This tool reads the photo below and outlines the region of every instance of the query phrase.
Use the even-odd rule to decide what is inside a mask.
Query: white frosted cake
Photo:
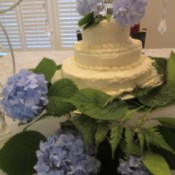
[[[155,68],[154,68],[152,60],[146,56],[141,54],[142,45],[139,40],[132,39],[129,35],[129,28],[124,28],[117,24],[115,20],[112,19],[108,20],[104,20],[97,25],[91,27],[87,29],[82,31],[83,40],[75,43],[74,47],[75,55],[67,59],[63,62],[62,69],[62,74],[63,78],[69,78],[75,82],[79,88],[92,88],[100,90],[105,92],[111,95],[118,95],[124,92],[130,92],[137,86],[145,87],[148,86],[153,86],[160,82],[160,79]]]

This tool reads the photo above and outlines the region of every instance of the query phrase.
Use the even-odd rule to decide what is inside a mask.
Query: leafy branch
[[[79,20],[78,25],[84,29],[84,30],[94,25],[95,25],[99,24],[102,20],[107,19],[111,18],[109,17],[111,16],[105,16],[99,15],[95,16],[94,13],[95,12],[92,12],[86,15],[82,18]]]

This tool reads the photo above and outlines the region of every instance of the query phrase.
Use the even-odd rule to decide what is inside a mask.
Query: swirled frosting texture
[[[63,77],[69,78],[73,80],[78,86],[80,89],[83,88],[92,88],[100,90],[105,92],[111,95],[118,95],[124,92],[130,92],[137,86],[142,86],[144,87],[153,86],[160,81],[159,76],[158,78],[156,69],[152,66],[152,60],[145,56],[142,56],[142,62],[136,66],[134,67],[127,67],[126,69],[122,70],[109,70],[105,71],[99,70],[92,70],[83,68],[76,65],[75,62],[74,57],[69,58],[65,60],[63,65],[62,67],[62,71]]]
[[[124,92],[131,92],[135,87],[140,86],[146,87],[153,86],[160,82],[160,79],[158,75],[156,70],[152,64],[152,60],[145,56],[141,54],[141,42],[133,39],[129,37],[129,29],[120,27],[115,21],[111,19],[112,20],[104,20],[99,24],[95,26],[89,28],[83,31],[83,40],[75,43],[74,48],[75,53],[72,57],[67,59],[63,62],[62,69],[62,76],[65,78],[70,78],[77,84],[79,88],[94,88],[105,92],[111,95],[118,95]]]
[[[74,47],[75,53],[75,61],[80,65],[83,67],[86,66],[96,69],[96,67],[118,67],[118,68],[122,67],[127,66],[134,63],[139,61],[141,57],[141,44],[139,40],[135,40],[130,38],[125,42],[118,42],[116,41],[112,43],[104,43],[96,45],[93,47],[92,45],[88,45],[85,41],[77,42]]]

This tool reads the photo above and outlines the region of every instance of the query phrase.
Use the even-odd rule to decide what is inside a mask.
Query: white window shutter
[[[77,39],[76,36],[76,32],[79,28],[78,26],[78,22],[80,18],[79,14],[76,11],[76,0],[57,0],[57,20],[58,20],[60,36],[61,48],[72,48],[74,43]]]
[[[77,39],[76,35],[76,31],[79,29],[78,24],[80,17],[76,10],[76,0],[23,0],[16,8],[0,16],[0,20],[4,25],[8,33],[14,49],[29,50],[51,49],[53,50],[68,49],[72,48],[74,43]],[[0,10],[5,9],[12,6],[18,0],[0,0]],[[8,45],[4,35],[0,28],[0,42],[4,47],[8,47]]]
[[[48,30],[48,26],[47,21],[48,17],[47,10],[47,0],[23,0],[18,7],[2,15],[0,15],[0,19],[1,21],[4,25],[6,29],[12,44],[13,48],[18,48],[23,50],[42,49],[49,49],[52,47],[50,39],[50,34]],[[0,0],[0,7],[2,7],[5,9],[12,6],[15,3],[14,0]],[[0,39],[1,45],[2,43],[4,47],[8,47],[7,42],[4,35],[3,34],[1,29],[0,31]]]
[[[3,14],[0,15],[0,20],[3,25],[5,28],[9,36],[11,43],[13,47],[13,48],[20,49],[22,48],[22,43],[20,35],[20,31],[18,23],[18,14],[17,9],[15,9]],[[5,0],[7,1],[0,0],[0,9],[1,11],[10,7],[14,4],[14,0]],[[0,43],[2,44],[4,48],[8,48],[9,47],[5,36],[2,29],[0,27]]]
[[[20,5],[19,7],[21,16],[20,14],[22,28],[23,34],[24,35],[23,38],[25,38],[25,45],[27,49],[47,48],[51,48],[50,33],[49,35],[47,20],[48,19],[46,7],[47,0],[24,0]]]

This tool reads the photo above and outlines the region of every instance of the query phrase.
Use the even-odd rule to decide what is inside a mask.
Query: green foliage
[[[159,147],[164,149],[172,153],[173,154],[175,154],[175,152],[169,145],[165,140],[161,134],[160,133],[156,128],[151,128],[144,133],[147,144],[149,145],[151,144],[158,147],[159,149]]]
[[[120,143],[122,139],[123,129],[121,126],[113,126],[111,130],[110,141],[112,152],[112,156],[114,159],[115,152]]]
[[[84,30],[94,25],[100,24],[99,23],[103,20],[107,18],[107,17],[100,15],[96,16],[95,18],[94,13],[95,12],[92,12],[88,14],[83,17],[83,18],[79,20],[78,24],[81,28],[82,26]]]
[[[120,119],[124,116],[128,109],[127,110],[127,106],[123,101],[119,99],[115,99],[112,103],[106,105],[106,102],[109,100],[110,96],[104,93],[94,89],[82,89],[69,99],[67,101],[71,103],[77,107],[81,112],[95,119],[102,120],[115,120]]]
[[[33,71],[35,73],[40,74],[44,74],[45,78],[48,82],[50,82],[55,73],[57,69],[57,67],[56,63],[52,60],[47,58],[43,58],[42,60]]]
[[[62,64],[58,64],[60,65],[57,65],[57,70],[61,70],[62,66]]]
[[[150,152],[146,152],[143,157],[143,162],[144,164],[150,172],[154,175],[171,175],[171,172],[169,167],[165,159],[161,155],[154,153]]]
[[[128,152],[132,152],[132,149],[134,148],[132,148],[134,144],[133,145],[134,141],[134,138],[135,134],[134,130],[133,130],[129,128],[125,128],[125,132],[124,133],[125,137],[126,145]]]
[[[70,80],[66,79],[62,79],[57,81],[50,87],[48,94],[49,100],[49,102],[46,108],[48,114],[51,114],[56,116],[60,116],[70,112],[71,111],[75,109],[75,107],[71,104],[70,103],[65,101],[66,99],[70,97],[78,91],[78,89],[76,85]]]
[[[159,130],[160,134],[164,137],[162,138],[165,138],[167,143],[173,148],[175,148],[175,140],[174,138],[175,134],[175,130],[170,128],[167,128],[163,126],[159,126]],[[171,154],[170,152],[163,149],[158,148],[160,149],[158,149],[154,148],[153,151],[158,153],[164,157],[165,157],[168,163],[171,168],[171,169],[175,169],[175,163],[174,165],[175,155]]]
[[[65,120],[64,122],[60,122],[60,127],[63,132],[66,131],[64,132],[71,131],[75,131],[76,129],[76,128],[72,121],[70,120]]]
[[[85,89],[79,90],[75,84],[71,80],[65,79],[61,79],[50,85],[48,95],[49,102],[46,108],[47,114],[58,116],[61,116],[70,112],[76,109],[80,112],[80,115],[73,116],[70,120],[61,124],[62,129],[73,129],[77,128],[82,134],[86,145],[90,145],[95,144],[98,149],[103,143],[103,141],[109,140],[112,152],[112,157],[114,158],[117,149],[120,145],[122,151],[127,155],[135,155],[140,156],[144,154],[144,159],[143,161],[147,168],[155,175],[169,175],[169,169],[166,161],[161,155],[164,155],[167,160],[172,162],[175,157],[175,150],[171,149],[175,147],[175,143],[174,139],[175,132],[169,128],[175,129],[175,118],[167,117],[158,117],[153,119],[162,124],[160,127],[146,127],[146,125],[152,119],[144,118],[134,118],[137,111],[157,109],[158,108],[167,106],[175,103],[175,55],[173,52],[168,61],[161,58],[153,58],[158,72],[162,77],[163,81],[162,85],[158,87],[142,89],[138,87],[133,92],[135,99],[122,100],[118,98],[110,96],[98,90],[92,89]],[[36,163],[36,157],[35,152],[38,148],[40,141],[46,139],[40,134],[33,131],[28,131],[18,134],[11,139],[10,139],[0,151],[0,168],[9,175],[30,175],[34,172],[33,167]],[[57,66],[51,59],[44,58],[33,71],[36,73],[43,74],[48,82],[50,82],[54,74],[62,66]],[[100,22],[100,21],[104,19],[101,15],[95,18],[93,13],[90,13],[79,21],[79,25],[85,29]],[[150,149],[160,154],[160,155],[153,153],[148,152],[144,153],[146,149]],[[106,137],[110,134],[110,138]],[[172,157],[170,159],[170,152]],[[134,121],[134,123],[128,123]]]
[[[175,103],[175,87],[172,86],[168,84],[164,84],[164,85],[151,89],[145,90],[135,91],[135,95],[137,99],[138,99],[140,103],[149,108],[153,108],[153,109],[162,107],[167,106],[171,104]]]
[[[167,59],[163,58],[153,58],[153,57],[151,58],[155,61],[154,66],[155,66],[157,70],[159,75],[161,76],[163,81],[165,81],[167,76]]]
[[[149,108],[148,107],[143,105],[137,98],[132,98],[134,99],[128,99],[124,101],[127,103],[129,109],[131,110],[135,109],[133,110],[138,109],[139,109],[140,112],[147,111]]]
[[[78,24],[81,28],[82,26],[84,30],[85,29],[89,27],[94,24],[95,20],[94,15],[94,13],[92,12],[88,14],[81,19],[80,20],[78,23]]]
[[[98,123],[96,132],[95,137],[95,141],[97,149],[100,144],[106,137],[109,130],[109,123],[107,122],[101,122],[99,123]]]
[[[138,138],[138,139],[142,153],[143,153],[145,142],[145,137],[143,133],[139,133],[137,134]]]
[[[136,134],[134,130],[134,129],[127,127],[123,130],[122,141],[120,145],[121,149],[125,154],[126,155],[130,156],[131,155],[141,156],[142,154],[142,152],[139,144],[136,139]]]
[[[159,117],[161,118],[157,117],[156,116],[156,120],[157,120],[161,123],[163,127],[166,127],[175,129],[175,117],[172,118],[168,117]]]
[[[125,114],[122,119],[123,123],[125,121],[126,122],[132,120],[136,115],[139,110],[139,108],[135,108],[137,109],[132,109],[127,111]]]
[[[8,141],[6,143],[0,151],[0,168],[9,175],[30,175],[34,173],[35,172],[33,168],[37,161],[36,154],[36,150],[40,149],[39,148],[39,144],[41,140],[45,141],[46,140],[44,136],[37,132],[33,131],[27,131],[18,134],[14,136]]]
[[[127,141],[122,140],[121,144],[120,145],[121,149],[124,154],[128,156],[133,155],[138,156],[136,157],[140,157],[144,154],[143,153],[140,148],[139,144],[138,144],[135,142],[133,142],[131,147],[128,147],[127,143],[125,142]]]
[[[170,58],[168,59],[167,70],[167,83],[171,84],[174,88],[175,86],[175,53],[172,52]]]
[[[48,94],[50,96],[54,96],[65,97],[69,98],[70,97],[76,92],[78,91],[78,88],[77,87],[71,80],[67,79],[63,79],[56,81],[50,88]]]
[[[151,58],[155,60],[155,66],[157,69],[158,73],[162,76],[163,84],[160,86],[152,88],[145,89],[137,88],[134,90],[133,94],[139,102],[140,103],[145,107],[154,109],[167,106],[175,103],[175,55],[172,51],[170,58],[169,57],[168,61],[162,58]]]
[[[91,118],[84,115],[80,115],[80,116],[73,117],[72,121],[79,130],[83,135],[84,141],[86,146],[87,145],[93,145],[95,141],[94,139],[94,135],[96,132],[97,125],[97,121],[96,120]]]

